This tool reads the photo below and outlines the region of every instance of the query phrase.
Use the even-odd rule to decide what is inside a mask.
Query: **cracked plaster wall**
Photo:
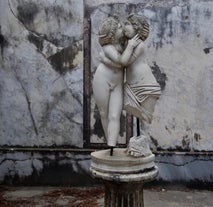
[[[83,44],[83,1],[71,1],[67,0],[63,1],[33,1],[19,0],[15,1],[7,0],[0,1],[0,18],[1,34],[7,44],[2,47],[0,62],[0,113],[1,117],[0,122],[0,146],[42,146],[46,147],[53,146],[68,146],[83,147],[83,142],[82,126],[83,124],[83,70],[82,66],[83,58],[83,54],[82,50]]]
[[[212,183],[212,175],[213,167],[212,162],[213,160],[211,155],[206,155],[202,154],[198,155],[194,154],[187,154],[183,155],[177,154],[158,154],[155,161],[159,169],[159,174],[157,180],[169,183],[189,183],[187,184],[192,185],[195,187],[204,186]]]
[[[153,65],[152,69],[157,69],[156,65],[166,76],[165,86],[161,97],[156,107],[153,122],[151,126],[146,125],[145,129],[151,136],[153,140],[157,141],[157,145],[153,144],[154,149],[192,151],[213,151],[213,115],[213,59],[213,51],[209,48],[213,47],[211,22],[213,21],[213,1],[192,1],[169,1],[168,6],[147,8],[143,13],[151,20],[152,28],[152,32],[148,42],[149,54],[149,62]]]
[[[89,175],[90,159],[90,154],[86,153],[82,154],[78,153],[66,152],[54,152],[56,153],[48,152],[5,152],[0,154],[0,180],[2,184],[27,185],[71,185],[82,186],[94,184],[93,178]]]
[[[157,150],[190,151],[212,151],[213,147],[212,137],[213,115],[213,79],[213,44],[212,40],[213,0],[171,0],[167,1],[145,0],[116,0],[103,1],[81,0],[65,0],[61,1],[45,0],[33,1],[21,0],[1,0],[0,5],[0,44],[1,48],[0,63],[0,146],[41,147],[55,147],[66,146],[83,148],[83,142],[83,15],[85,5],[89,8],[94,21],[92,25],[97,25],[101,18],[95,18],[99,12],[103,18],[114,11],[124,14],[131,12],[143,13],[149,18],[151,29],[150,36],[147,42],[148,55],[147,59],[162,89],[162,95],[156,107],[152,125],[141,124],[142,128],[151,135],[150,143],[153,149]],[[11,153],[1,152],[0,158],[0,181],[15,183],[34,183],[59,184],[76,183],[87,175],[89,170],[89,155],[74,153],[67,153],[15,152]],[[199,159],[194,155],[186,157],[177,155],[165,156],[156,156],[156,162],[161,171],[158,179],[166,181],[180,180],[184,181],[197,180],[208,182],[212,182],[212,160],[203,155]],[[93,49],[92,63],[94,67],[98,64],[97,50]],[[101,132],[96,131],[94,141],[103,142]],[[93,43],[97,37],[93,34]],[[81,156],[80,161],[75,156]],[[197,171],[200,165],[202,170]],[[94,125],[97,120],[92,120]],[[89,175],[86,179],[90,179]],[[19,180],[15,180],[18,176]]]

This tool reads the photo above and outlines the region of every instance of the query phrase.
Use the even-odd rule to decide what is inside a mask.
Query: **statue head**
[[[140,15],[132,14],[130,14],[127,18],[129,22],[130,22],[132,26],[135,31],[135,33],[139,35],[140,38],[144,41],[146,40],[149,34],[149,25],[145,17]]]
[[[107,17],[102,23],[99,28],[99,42],[101,46],[103,46],[109,44],[113,44],[116,40],[116,38],[121,38],[123,33],[122,27],[118,19],[119,18],[113,17]]]

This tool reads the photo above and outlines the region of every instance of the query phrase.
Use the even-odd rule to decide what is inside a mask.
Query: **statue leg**
[[[101,119],[101,121],[104,132],[106,139],[108,138],[108,113],[102,109],[98,110],[100,111]]]
[[[108,138],[108,110],[109,106],[108,106],[110,94],[110,89],[108,83],[107,83],[100,79],[95,79],[93,83],[93,88],[94,98],[96,103],[98,107],[101,118],[101,120],[104,132],[106,139]]]
[[[117,85],[111,92],[111,93],[109,101],[109,107],[108,126],[108,138],[107,142],[108,146],[112,146],[112,147],[116,146],[119,133],[120,129],[120,118],[122,110],[123,104],[123,90],[122,85]]]

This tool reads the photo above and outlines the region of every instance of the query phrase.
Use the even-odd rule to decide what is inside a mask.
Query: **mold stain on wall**
[[[154,63],[153,61],[153,66],[151,66],[152,72],[155,77],[161,88],[161,90],[164,90],[165,89],[167,77],[165,73],[161,72],[160,68],[155,61]]]
[[[33,23],[33,21],[35,17],[39,11],[38,5],[36,3],[32,2],[23,2],[17,6],[18,16],[18,17],[21,22],[26,22],[24,23],[29,24]]]

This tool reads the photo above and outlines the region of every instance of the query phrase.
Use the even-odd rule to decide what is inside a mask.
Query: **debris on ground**
[[[44,192],[39,186],[38,192],[40,189],[40,194],[31,191],[32,197],[27,194],[27,187],[14,191],[9,188],[4,187],[0,188],[0,189],[0,207],[34,207],[32,206],[41,207],[60,207],[64,206],[81,207],[100,207],[98,201],[104,197],[104,193],[103,188],[98,188],[94,187],[88,188],[76,188],[72,187],[68,188],[47,188]]]

